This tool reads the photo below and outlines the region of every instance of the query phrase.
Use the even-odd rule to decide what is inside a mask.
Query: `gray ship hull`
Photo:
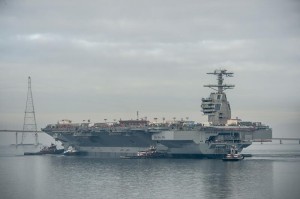
[[[145,150],[151,146],[155,145],[156,141],[151,140],[151,135],[147,132],[140,132],[142,131],[134,132],[124,132],[120,133],[112,132],[87,132],[79,133],[73,132],[51,131],[43,130],[57,141],[61,141],[66,150],[69,146],[74,146],[78,150],[82,152],[86,155],[104,158],[118,158],[121,156],[136,155],[138,151]]]
[[[271,138],[272,134],[270,129],[251,131],[247,128],[243,129],[238,128],[234,129],[232,127],[228,130],[224,129],[225,127],[213,129],[210,127],[199,130],[155,130],[157,131],[145,130],[116,132],[104,131],[94,131],[90,130],[82,131],[64,131],[60,130],[42,129],[48,134],[57,140],[61,141],[66,149],[70,146],[72,146],[86,155],[104,158],[119,158],[122,156],[134,156],[140,151],[146,150],[151,146],[156,146],[159,151],[166,153],[166,157],[173,158],[221,158],[228,153],[229,148],[234,144],[240,152],[245,148],[251,145],[253,138],[258,139],[259,137],[264,139]],[[230,136],[228,135],[235,135],[235,137]]]

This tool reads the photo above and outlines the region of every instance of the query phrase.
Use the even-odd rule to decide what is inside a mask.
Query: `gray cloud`
[[[222,66],[236,73],[235,77],[225,81],[236,84],[236,89],[227,92],[233,108],[233,114],[247,119],[260,120],[275,126],[279,120],[292,136],[299,136],[296,130],[300,96],[297,92],[300,84],[299,76],[300,16],[298,1],[275,1],[271,0],[242,2],[233,0],[224,2],[212,1],[108,1],[40,1],[34,0],[20,1],[0,2],[0,128],[18,128],[22,126],[27,86],[27,76],[32,76],[33,89],[39,127],[66,117],[79,121],[88,117],[94,120],[135,117],[135,111],[139,110],[149,117],[189,117],[198,121],[206,120],[200,113],[200,99],[208,95],[210,91],[201,85],[215,81],[215,77],[210,77],[205,74]],[[275,131],[278,135],[283,132]]]

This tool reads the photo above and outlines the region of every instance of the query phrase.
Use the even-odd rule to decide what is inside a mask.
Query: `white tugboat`
[[[244,158],[244,156],[239,153],[238,152],[238,151],[235,145],[232,145],[231,150],[230,148],[230,153],[229,153],[221,160],[226,161],[236,161],[243,160]]]
[[[167,154],[166,153],[162,151],[158,152],[156,148],[157,147],[151,146],[150,147],[150,148],[146,150],[140,151],[138,151],[136,155],[132,156],[120,156],[120,158],[125,159],[154,159],[164,158],[168,157],[166,156]]]
[[[65,151],[64,151],[63,155],[68,156],[75,156],[80,155],[80,151],[79,151],[72,146],[69,146],[67,150]]]

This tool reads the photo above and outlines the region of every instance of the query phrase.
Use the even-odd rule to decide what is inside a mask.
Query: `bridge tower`
[[[31,131],[34,133],[35,139],[35,145],[38,145],[38,141],[37,126],[36,122],[34,106],[32,93],[31,86],[31,78],[29,75],[28,80],[28,88],[26,104],[24,119],[23,127],[23,131],[27,131]],[[23,132],[22,134],[21,146],[23,143],[24,145],[25,133]]]

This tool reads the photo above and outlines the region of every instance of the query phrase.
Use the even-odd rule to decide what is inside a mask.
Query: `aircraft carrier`
[[[69,120],[65,119],[55,124],[50,124],[41,130],[43,131],[62,143],[65,149],[72,147],[83,154],[105,158],[119,158],[122,156],[131,156],[136,155],[139,151],[146,150],[151,147],[155,147],[160,152],[171,158],[221,158],[229,152],[231,147],[234,146],[241,152],[243,148],[250,146],[253,141],[269,141],[272,137],[272,129],[260,122],[255,122],[243,121],[237,118],[231,119],[231,108],[226,96],[225,90],[234,88],[234,85],[223,84],[224,77],[232,77],[234,73],[221,69],[208,74],[217,76],[217,84],[204,85],[214,90],[208,98],[202,98],[202,104],[201,106],[203,114],[208,116],[208,122],[205,124],[187,120],[171,121],[168,122],[164,120],[162,123],[155,122],[151,122],[145,119],[127,120],[121,120],[117,122],[91,123],[89,121],[81,123],[73,123]]]

